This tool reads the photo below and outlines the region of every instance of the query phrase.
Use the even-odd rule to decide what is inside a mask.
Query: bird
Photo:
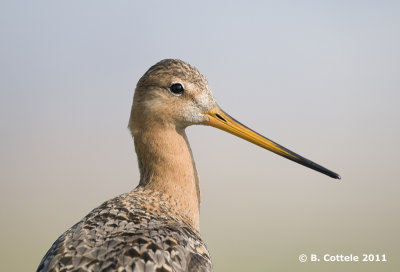
[[[133,137],[140,175],[139,185],[131,191],[120,195],[105,202],[87,214],[84,218],[62,234],[52,245],[45,255],[37,268],[37,272],[52,271],[94,271],[159,272],[176,271],[207,272],[213,270],[210,254],[200,234],[199,225],[199,214],[201,195],[200,190],[199,177],[185,130],[189,125],[206,125],[216,127],[246,140],[286,158],[336,179],[341,179],[338,174],[299,155],[248,128],[222,110],[215,101],[206,78],[193,66],[181,60],[175,59],[164,59],[149,68],[139,80],[135,89],[128,127]]]

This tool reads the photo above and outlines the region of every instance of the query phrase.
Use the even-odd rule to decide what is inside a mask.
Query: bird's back
[[[144,191],[140,189],[136,189],[130,193],[121,195],[104,203],[59,237],[49,250],[38,267],[37,272],[48,271],[156,271],[212,271],[210,256],[205,245],[196,230],[180,218],[167,215],[170,214],[169,207],[163,203],[159,203],[160,194],[152,191]]]

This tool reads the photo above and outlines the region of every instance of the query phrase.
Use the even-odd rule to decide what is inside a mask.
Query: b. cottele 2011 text
[[[385,254],[362,254],[362,258],[361,258],[357,255],[350,254],[348,255],[338,254],[334,255],[328,254],[324,254],[323,257],[323,261],[326,262],[379,262],[385,262],[387,261],[386,256]],[[321,261],[318,257],[318,255],[316,254],[310,254],[310,262],[317,262]]]

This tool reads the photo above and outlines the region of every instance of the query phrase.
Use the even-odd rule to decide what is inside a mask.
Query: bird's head
[[[341,179],[339,175],[299,155],[276,143],[250,129],[236,120],[226,113],[217,105],[209,88],[206,78],[194,67],[180,60],[171,59],[167,59],[159,62],[153,66],[142,76],[137,85],[135,92],[129,125],[133,135],[144,129],[155,126],[170,127],[181,130],[190,125],[197,124],[209,125],[223,130],[253,143],[288,159],[337,179]]]
[[[156,123],[165,126],[172,126],[180,128],[184,128],[190,125],[202,123],[208,120],[206,113],[217,105],[210,90],[206,78],[194,67],[180,60],[171,59],[167,59],[159,62],[153,66],[142,76],[137,85],[134,97],[129,126],[132,129],[141,128],[142,126]]]

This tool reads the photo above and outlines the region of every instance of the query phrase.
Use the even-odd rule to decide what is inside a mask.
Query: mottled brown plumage
[[[155,191],[143,189],[139,187],[131,192],[117,197],[104,203],[88,214],[85,218],[63,234],[52,246],[39,266],[38,271],[211,271],[211,260],[205,245],[201,239],[199,233],[188,224],[169,210],[167,196]]]

